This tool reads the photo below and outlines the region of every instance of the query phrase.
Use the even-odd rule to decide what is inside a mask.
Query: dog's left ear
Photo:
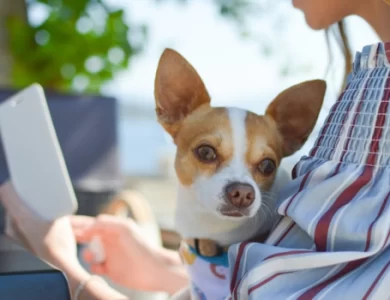
[[[210,98],[202,79],[190,63],[182,56],[177,52],[171,49],[165,49],[159,61],[155,79],[155,90],[154,90],[156,105],[156,112],[159,123],[163,126],[165,130],[173,136],[176,134],[181,123],[188,115],[201,106],[206,104],[210,105]]]
[[[326,89],[326,82],[322,80],[311,80],[293,86],[280,93],[268,107],[266,111],[266,115],[272,118],[276,123],[276,125],[283,138],[283,155],[288,156],[299,150],[306,141],[313,129],[315,125],[323,103]]]

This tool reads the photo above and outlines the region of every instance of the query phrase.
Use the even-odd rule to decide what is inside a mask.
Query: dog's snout
[[[229,200],[231,204],[238,208],[246,208],[248,207],[254,202],[255,198],[255,191],[252,185],[244,183],[236,182],[227,186],[225,191],[227,199]]]

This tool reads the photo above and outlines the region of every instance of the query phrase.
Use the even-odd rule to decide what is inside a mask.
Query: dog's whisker
[[[259,220],[260,222],[261,218],[260,214],[257,214],[253,217],[255,218],[252,218],[251,222],[255,224],[254,225],[258,223]],[[262,211],[261,212],[262,214]]]
[[[261,207],[261,213],[264,214],[264,220],[266,221],[271,217],[275,215],[275,211],[274,210],[270,208],[268,204],[264,202],[262,206]]]
[[[276,195],[275,192],[267,191],[261,191],[261,195],[264,196],[268,197],[266,196],[268,196],[272,197]]]
[[[268,208],[269,215],[274,215],[275,214],[275,210],[270,207],[269,207],[268,203],[264,203],[264,206],[267,210]]]

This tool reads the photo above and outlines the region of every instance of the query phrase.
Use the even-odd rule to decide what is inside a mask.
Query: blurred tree
[[[142,24],[130,24],[124,20],[124,9],[116,9],[99,0],[0,0],[0,84],[15,87],[22,87],[36,81],[48,88],[61,91],[68,90],[84,90],[98,92],[103,83],[111,79],[115,73],[128,67],[131,57],[142,49],[146,38],[146,27]],[[26,13],[33,9],[36,15],[41,17],[38,22],[30,19]]]
[[[10,34],[7,29],[7,25],[6,23],[9,16],[13,16],[18,19],[22,22],[26,22],[27,19],[25,3],[24,0],[16,0],[12,1],[4,0],[0,0],[0,85],[11,85],[12,79],[12,55],[10,47],[11,42],[10,38]]]

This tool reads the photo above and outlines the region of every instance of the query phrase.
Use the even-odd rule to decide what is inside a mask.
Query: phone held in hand
[[[0,130],[11,181],[18,195],[25,204],[42,218],[48,221],[52,221],[60,217],[73,214],[77,209],[77,201],[51,117],[43,89],[40,85],[34,84],[9,98],[0,105]]]

